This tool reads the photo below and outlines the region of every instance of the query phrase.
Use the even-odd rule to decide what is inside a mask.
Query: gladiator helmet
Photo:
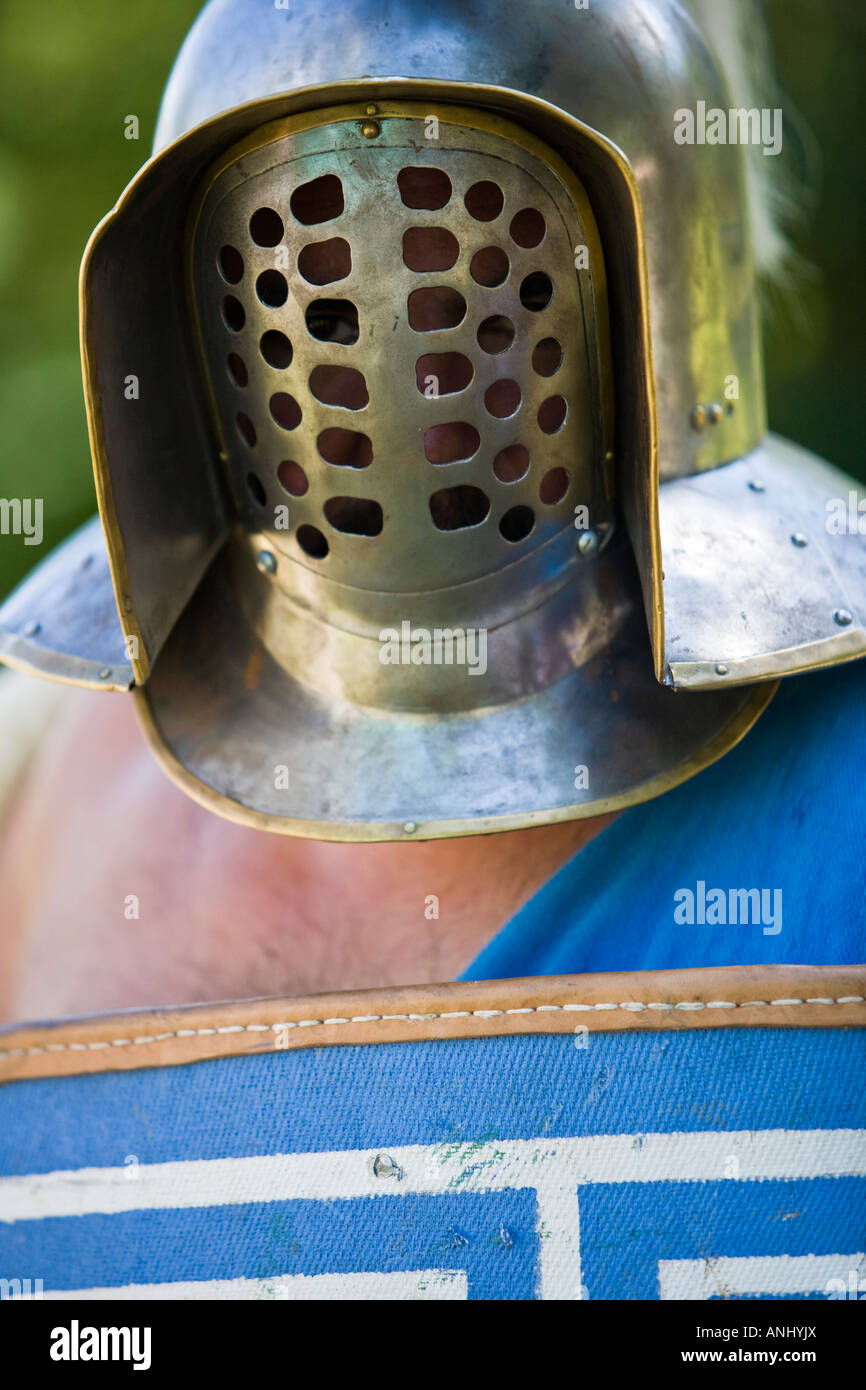
[[[163,98],[153,154],[91,237],[80,274],[81,345],[99,516],[47,559],[0,609],[0,656],[11,664],[74,684],[134,693],[155,755],[187,793],[220,814],[271,831],[349,841],[482,833],[601,814],[662,794],[728,751],[760,716],[782,677],[866,654],[866,545],[862,536],[827,531],[827,500],[848,495],[853,481],[812,455],[767,433],[744,144],[688,132],[684,113],[736,112],[709,39],[677,0],[442,0],[433,7],[416,0],[210,0],[182,47]]]

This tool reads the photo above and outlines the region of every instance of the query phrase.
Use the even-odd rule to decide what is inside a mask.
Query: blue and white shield
[[[269,1035],[255,1050],[188,1063],[14,1080],[0,1088],[0,1276],[6,1293],[37,1291],[47,1298],[528,1299],[827,1299],[866,1294],[866,1096],[862,1028],[809,1026],[590,1028],[575,1014],[564,1031],[281,1048]]]

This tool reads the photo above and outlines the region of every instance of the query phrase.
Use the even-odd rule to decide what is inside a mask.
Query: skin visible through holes
[[[275,835],[234,825],[197,806],[167,779],[146,747],[130,699],[70,691],[0,829],[0,974],[3,980],[0,1014],[8,1020],[212,1000],[444,981],[454,978],[531,895],[612,818],[493,835],[413,844],[340,845]],[[438,918],[426,915],[431,894],[438,898]]]

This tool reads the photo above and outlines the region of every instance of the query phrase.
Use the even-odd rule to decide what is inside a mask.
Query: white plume
[[[782,108],[784,136],[802,136],[797,116],[782,96],[776,76],[770,39],[761,0],[683,0],[725,74],[734,107]],[[766,158],[760,146],[747,147],[747,187],[754,253],[759,272],[770,280],[786,280],[792,257],[785,228],[798,214],[798,191],[785,153],[776,158]]]

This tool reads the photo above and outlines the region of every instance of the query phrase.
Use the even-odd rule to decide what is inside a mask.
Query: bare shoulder
[[[31,745],[28,763],[0,827],[0,870],[4,883],[0,962],[8,987],[0,1005],[7,1017],[50,1017],[105,1009],[188,1003],[196,1000],[367,987],[453,978],[541,884],[605,822],[566,824],[465,839],[404,844],[337,844],[263,833],[219,818],[192,801],[163,774],[146,743],[131,696],[67,691]]]
[[[79,999],[98,1009],[121,994],[136,1003],[135,984],[117,985],[118,971],[127,976],[142,967],[141,898],[150,904],[152,922],[171,921],[177,913],[165,914],[167,899],[178,894],[177,868],[199,809],[171,785],[154,764],[140,730],[131,697],[48,686],[60,695],[39,721],[27,718],[26,702],[44,683],[30,680],[15,692],[16,708],[7,709],[3,742],[19,751],[18,766],[7,778],[0,822],[0,877],[3,883],[0,964],[6,985],[0,1007],[31,1016],[77,1009]],[[159,956],[159,928],[149,935],[149,944]]]

